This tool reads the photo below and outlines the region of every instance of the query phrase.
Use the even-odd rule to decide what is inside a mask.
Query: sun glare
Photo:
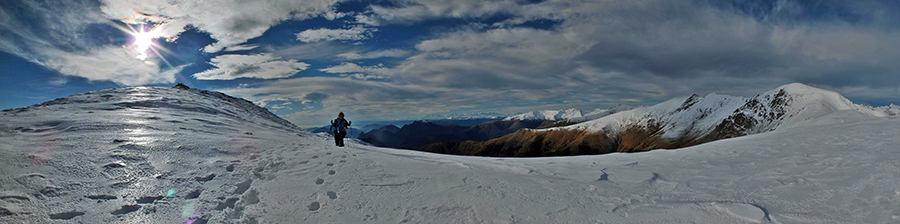
[[[157,29],[152,29],[148,31],[143,29],[140,29],[131,33],[134,39],[134,41],[131,46],[137,54],[136,58],[140,60],[146,60],[149,56],[149,52],[154,45],[154,39],[158,38],[163,36],[161,32]]]

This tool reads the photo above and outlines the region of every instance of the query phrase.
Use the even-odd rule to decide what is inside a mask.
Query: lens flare
[[[182,217],[189,217],[193,215],[194,213],[194,203],[192,202],[189,203],[184,205],[181,212]],[[193,221],[192,219],[191,221]]]
[[[140,60],[146,60],[149,56],[149,51],[153,50],[155,44],[154,42],[156,39],[164,36],[160,31],[159,27],[147,30],[142,25],[139,29],[131,33],[132,37],[134,38],[134,42],[131,44],[131,48],[137,53],[136,58]]]

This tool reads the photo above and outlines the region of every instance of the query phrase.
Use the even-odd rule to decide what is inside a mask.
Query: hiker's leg
[[[336,131],[334,131],[333,133],[334,135],[336,147],[337,145],[338,147],[341,143],[342,135],[341,137],[340,132]]]

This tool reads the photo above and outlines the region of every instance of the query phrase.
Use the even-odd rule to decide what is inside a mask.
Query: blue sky
[[[430,114],[495,112],[511,113],[542,109],[601,108],[617,104],[648,105],[684,95],[712,93],[751,96],[787,83],[796,82],[838,91],[855,102],[877,106],[900,102],[900,18],[898,1],[748,1],[688,1],[648,0],[644,1],[436,0],[368,1],[313,0],[231,1],[114,0],[30,1],[0,1],[0,108],[21,107],[85,91],[136,85],[169,86],[180,83],[197,88],[213,90],[248,99],[301,126],[322,126],[340,110],[356,121],[418,118]],[[153,39],[136,37],[133,33],[146,33]]]

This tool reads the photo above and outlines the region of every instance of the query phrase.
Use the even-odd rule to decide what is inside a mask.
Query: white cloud
[[[308,68],[309,64],[291,59],[283,59],[266,54],[258,54],[256,55],[221,55],[214,58],[210,64],[216,67],[199,73],[193,74],[195,78],[203,80],[230,80],[240,78],[252,78],[267,79],[286,78]]]
[[[373,75],[360,73],[353,73],[351,74],[340,74],[341,77],[348,77],[361,80],[384,80],[389,79],[389,78],[377,75]]]
[[[371,6],[373,15],[361,17],[357,15],[357,19],[372,24],[413,23],[424,20],[437,18],[450,17],[460,18],[490,16],[490,15],[501,14],[521,15],[523,10],[529,7],[523,7],[518,1],[514,0],[485,1],[479,0],[457,0],[453,1],[435,0],[416,0],[399,2],[405,7],[385,7],[375,5]]]
[[[354,18],[358,23],[365,24],[372,26],[379,26],[380,24],[377,20],[367,15],[363,14],[358,14],[354,16]]]
[[[308,43],[337,40],[346,41],[357,41],[371,38],[373,32],[378,30],[374,28],[367,28],[363,26],[355,26],[348,29],[331,29],[325,28],[306,30],[296,34],[296,39],[303,42]]]
[[[375,66],[361,66],[354,63],[345,62],[339,65],[334,66],[322,69],[318,69],[321,71],[334,74],[342,74],[342,76],[349,77],[366,80],[367,79],[389,79],[394,71],[393,69],[387,68],[380,64]]]
[[[223,50],[230,51],[240,51],[256,49],[257,48],[261,46],[258,44],[247,44],[245,45],[236,45],[227,47]]]
[[[404,50],[396,49],[391,49],[387,50],[366,52],[361,54],[356,52],[348,52],[336,55],[337,56],[344,59],[349,60],[372,59],[389,57],[392,58],[404,57],[409,55],[412,53]]]
[[[61,51],[48,52],[52,57],[43,63],[47,67],[56,69],[63,74],[82,77],[92,80],[107,80],[115,82],[119,84],[132,86],[159,83],[171,83],[175,81],[175,75],[182,70],[183,66],[168,70],[161,70],[159,65],[153,62],[138,60],[125,49],[121,47],[106,47],[89,51],[85,54],[78,54]]]
[[[103,12],[116,19],[135,22],[145,22],[149,21],[167,24],[163,31],[165,35],[174,36],[183,31],[184,26],[190,24],[208,33],[219,42],[206,48],[206,52],[215,52],[231,46],[240,44],[252,38],[260,36],[273,25],[289,19],[296,19],[301,20],[321,16],[332,19],[341,17],[346,15],[333,12],[333,6],[339,0],[306,0],[302,1],[288,0],[260,1],[227,0],[221,1],[148,0],[141,1],[121,0],[104,0]]]

